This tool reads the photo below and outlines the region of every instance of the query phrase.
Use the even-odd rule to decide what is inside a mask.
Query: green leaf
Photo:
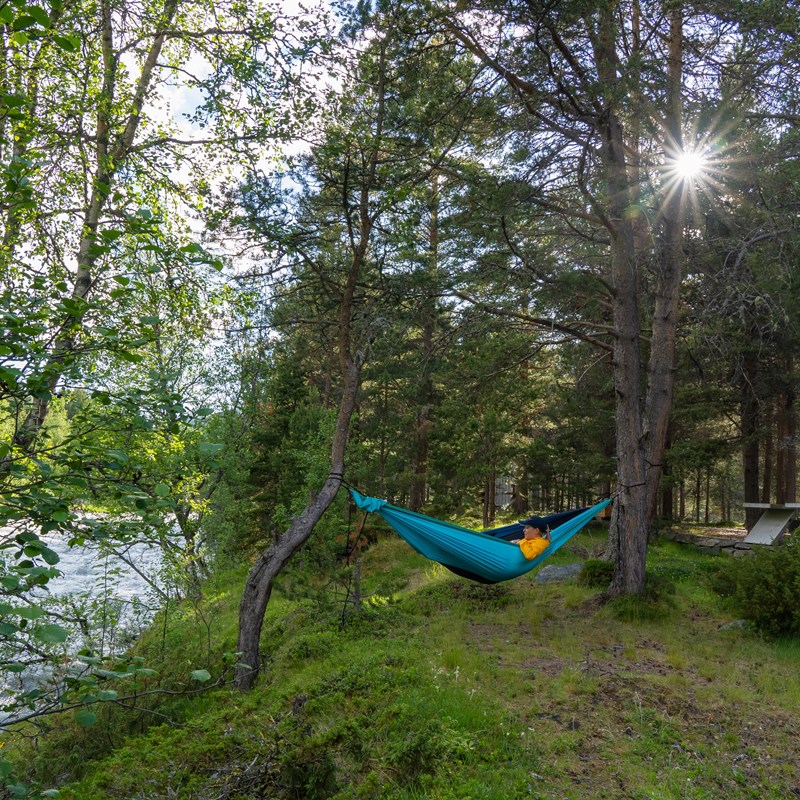
[[[37,606],[29,606],[27,607],[23,607],[16,610],[18,615],[23,618],[30,620],[36,620],[45,614],[45,610]]]
[[[60,626],[55,624],[47,624],[38,627],[33,630],[33,636],[43,642],[53,644],[63,643],[68,638],[69,634],[67,630]]]
[[[12,636],[16,634],[19,630],[18,626],[8,622],[0,622],[0,636]]]
[[[13,770],[13,766],[10,762],[0,759],[0,779],[4,779],[10,775]]]
[[[60,310],[65,311],[68,315],[79,317],[85,314],[89,308],[89,304],[81,298],[63,298],[59,305]]]
[[[66,52],[76,52],[78,45],[73,37],[65,36],[54,34],[53,36],[53,40],[58,47]]]
[[[47,564],[53,566],[60,562],[60,558],[58,554],[50,548],[44,547],[41,552],[41,556]]]
[[[12,673],[20,673],[24,671],[27,667],[27,665],[21,662],[11,662],[4,665],[4,669]]]
[[[207,407],[202,407],[196,410],[196,416],[200,417],[204,417],[209,416],[214,413],[214,409]]]
[[[0,10],[0,22],[7,24],[10,24],[15,18],[13,10],[7,5],[4,5]]]
[[[25,95],[0,93],[0,103],[8,107],[18,108],[23,106],[27,103],[27,98]]]
[[[120,673],[111,670],[105,669],[99,669],[95,672],[102,677],[111,678],[118,678]]]
[[[38,6],[26,6],[25,10],[38,24],[44,28],[49,28],[51,25],[51,21],[48,13],[42,8]]]
[[[155,485],[154,490],[155,494],[161,497],[165,497],[169,496],[170,492],[170,487],[164,483],[160,483]]]
[[[94,725],[97,721],[97,717],[95,713],[87,709],[80,709],[75,715],[75,721],[79,724],[86,727]]]
[[[13,21],[12,27],[14,30],[19,32],[37,25],[36,19],[32,16],[28,14],[21,14]]]
[[[117,692],[113,690],[103,690],[97,693],[97,700],[107,702],[116,700],[118,696]]]
[[[149,325],[151,326],[156,325],[160,322],[159,317],[155,316],[141,316],[139,319],[142,324]]]
[[[4,383],[12,390],[17,388],[17,379],[19,372],[17,369],[9,367],[0,367],[0,382]]]
[[[68,512],[64,510],[57,510],[50,515],[52,519],[57,522],[65,522],[68,520],[69,516]],[[49,563],[58,563],[56,562],[48,562]]]
[[[138,354],[125,351],[118,351],[117,356],[122,360],[131,363],[139,363],[143,360],[143,356]]]
[[[211,675],[209,671],[204,669],[200,669],[198,670],[194,670],[191,674],[191,679],[195,681],[202,682],[206,682],[211,679]]]
[[[217,454],[224,449],[224,445],[216,443],[202,442],[199,446],[200,453],[207,456],[212,456]]]

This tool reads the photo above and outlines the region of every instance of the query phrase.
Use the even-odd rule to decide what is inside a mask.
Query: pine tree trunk
[[[694,519],[695,523],[700,523],[701,495],[701,471],[699,467],[695,471],[695,481],[694,504],[695,505],[694,512]]]
[[[776,487],[775,502],[783,505],[786,501],[786,457],[787,435],[787,421],[786,394],[781,392],[777,400],[777,409],[775,431],[775,440],[776,446],[775,463]]]
[[[357,287],[366,259],[374,223],[372,190],[376,184],[378,160],[381,152],[386,83],[385,63],[386,53],[382,48],[378,70],[377,103],[375,114],[372,148],[359,193],[358,205],[354,207],[345,201],[344,212],[357,218],[358,224],[351,229],[351,258],[341,291],[338,321],[337,349],[342,385],[341,398],[332,442],[330,474],[319,493],[311,498],[303,511],[293,519],[288,529],[257,559],[248,576],[240,603],[237,648],[242,666],[236,668],[234,679],[235,685],[242,690],[252,687],[261,665],[260,639],[264,616],[270,598],[274,580],[292,557],[308,540],[318,522],[335,498],[341,485],[345,467],[344,458],[359,389],[364,352],[354,352],[353,329]],[[347,171],[343,181],[347,184]]]
[[[683,241],[685,186],[679,185],[674,187],[663,208],[663,232],[654,306],[646,404],[647,478],[647,515],[649,525],[656,517],[660,479],[663,469],[669,421],[673,402],[680,288],[683,269]],[[683,152],[682,123],[682,94],[681,87],[683,50],[682,9],[676,5],[670,12],[670,32],[668,61],[669,97],[664,135],[664,154],[666,159],[675,161]]]
[[[759,416],[763,419],[763,427],[765,431],[763,450],[763,466],[761,494],[761,503],[768,503],[772,502],[773,464],[775,460],[775,438],[773,434],[773,428],[775,416],[772,403],[767,403]],[[780,438],[777,443],[780,444]]]
[[[609,220],[607,225],[611,238],[611,268],[614,291],[612,312],[615,331],[613,366],[615,398],[619,493],[613,510],[609,536],[609,549],[616,565],[610,590],[611,594],[641,594],[644,589],[648,526],[647,517],[647,493],[641,392],[639,281],[633,225],[626,211],[632,204],[634,187],[630,186],[624,136],[620,121],[612,111],[608,111],[601,129],[602,152],[608,195]],[[609,93],[614,92],[620,74],[616,46],[616,24],[614,7],[605,6],[600,9],[595,55],[599,76]]]
[[[797,503],[797,415],[794,392],[790,390],[787,396],[787,410],[786,431],[787,435],[785,495],[787,503]],[[790,373],[792,368],[792,362],[790,358],[788,368]]]
[[[428,470],[429,443],[432,424],[432,413],[434,406],[434,389],[432,376],[433,366],[436,302],[435,295],[426,299],[423,312],[422,349],[422,373],[420,377],[420,389],[415,436],[414,470],[409,505],[411,510],[419,511],[424,504]],[[439,191],[438,176],[435,172],[432,176],[429,206],[430,217],[428,235],[428,272],[435,286],[438,270],[438,248],[439,240],[438,217]]]
[[[759,405],[755,390],[758,368],[757,361],[751,353],[745,353],[742,362],[741,407],[741,432],[743,444],[744,503],[756,503],[760,502],[759,487]],[[759,517],[759,509],[745,509],[745,523],[748,530],[752,529]]]
[[[360,378],[360,367],[347,356],[344,387],[332,446],[331,473],[318,494],[312,497],[301,514],[293,519],[288,529],[265,551],[259,556],[249,573],[240,603],[237,648],[240,662],[245,666],[237,668],[234,680],[237,687],[244,690],[252,687],[261,665],[259,645],[265,612],[271,595],[274,580],[280,573],[294,554],[310,537],[317,523],[336,497],[342,481],[345,451],[349,435],[350,421],[355,410]]]

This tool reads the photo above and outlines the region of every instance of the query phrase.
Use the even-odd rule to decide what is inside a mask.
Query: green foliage
[[[416,783],[422,775],[432,773],[443,763],[458,765],[470,757],[475,744],[463,731],[455,720],[436,717],[426,719],[419,710],[402,703],[389,706],[381,720],[386,727],[385,752],[388,769],[392,770],[402,782]]]
[[[30,762],[42,782],[70,775],[60,794],[64,800],[115,800],[211,797],[338,800],[487,799],[551,795],[593,800],[603,792],[613,797],[621,781],[643,787],[642,796],[686,797],[686,776],[692,775],[694,798],[724,788],[725,797],[744,800],[756,791],[769,800],[782,798],[796,776],[780,766],[797,751],[791,730],[773,721],[788,718],[800,694],[795,648],[789,641],[779,648],[744,634],[735,647],[721,647],[714,598],[703,594],[695,604],[688,592],[702,591],[695,581],[716,558],[660,545],[652,551],[647,573],[675,575],[675,605],[667,616],[638,615],[622,620],[590,603],[597,591],[575,584],[541,586],[524,579],[492,588],[469,583],[442,570],[427,570],[414,553],[401,557],[397,539],[385,538],[363,553],[364,579],[371,582],[389,561],[410,581],[392,605],[372,607],[361,622],[340,628],[338,614],[325,612],[309,600],[289,601],[279,595],[270,605],[261,646],[270,656],[259,684],[245,695],[223,688],[195,696],[150,698],[142,694],[136,704],[168,717],[173,724],[146,726],[108,700],[88,706],[97,719],[88,727],[64,718],[40,742]],[[165,687],[197,686],[191,675],[207,657],[206,671],[216,677],[235,633],[237,589],[246,576],[244,568],[208,582],[200,608],[186,602],[159,622],[138,648],[160,674],[149,679]],[[744,752],[757,770],[734,777]],[[577,760],[581,765],[581,782],[574,781]],[[211,630],[197,631],[207,618]]]
[[[578,577],[578,581],[583,585],[597,589],[605,589],[609,587],[613,578],[614,572],[614,564],[610,561],[595,559],[588,559],[583,564],[581,572]]]
[[[751,556],[723,561],[709,578],[710,584],[717,594],[729,601],[738,614],[753,623],[757,630],[770,637],[785,636],[797,636],[800,632],[800,546],[793,543],[773,548],[757,548]]]
[[[612,599],[608,606],[618,619],[632,622],[662,620],[674,614],[676,610],[676,585],[670,578],[649,572],[645,580],[645,591],[640,595],[623,595]]]

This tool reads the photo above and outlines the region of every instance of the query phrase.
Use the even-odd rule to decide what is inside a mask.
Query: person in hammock
[[[518,522],[523,526],[524,539],[511,540],[519,545],[521,550],[526,559],[533,560],[545,550],[550,544],[550,535],[547,523],[540,517],[532,517]]]

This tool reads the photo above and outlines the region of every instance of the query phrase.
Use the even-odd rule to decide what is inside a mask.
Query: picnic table
[[[800,503],[771,504],[767,503],[745,503],[744,508],[752,508],[763,509],[763,512],[757,522],[744,539],[744,543],[755,544],[772,544],[782,536],[788,528],[795,515],[800,507]]]

